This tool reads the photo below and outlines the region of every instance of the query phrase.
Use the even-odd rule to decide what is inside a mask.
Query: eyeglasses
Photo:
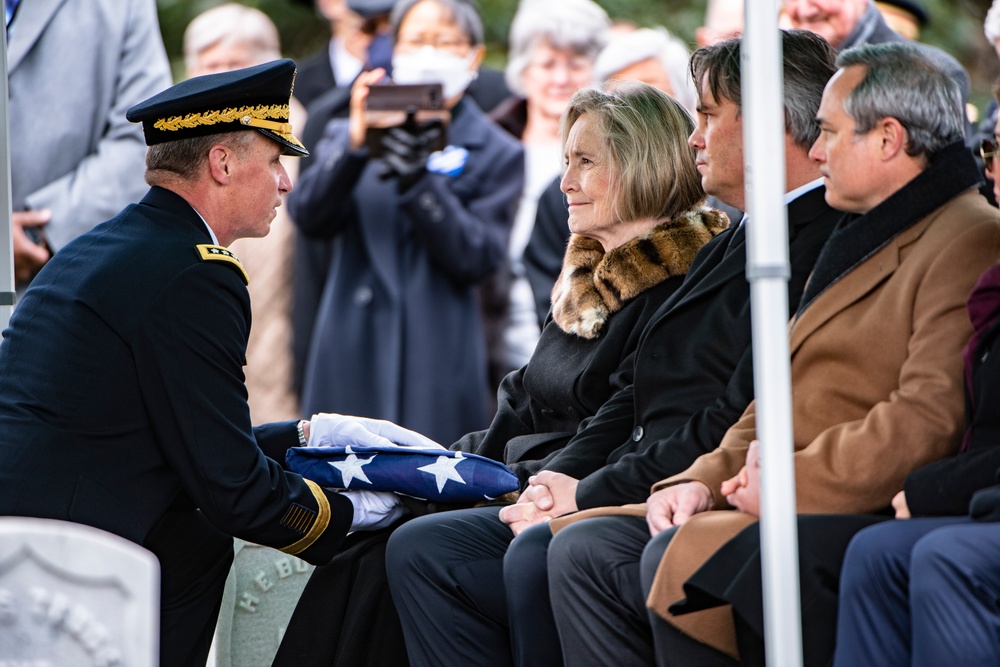
[[[454,52],[459,52],[467,49],[470,45],[469,40],[457,37],[439,36],[434,38],[420,37],[411,37],[401,38],[396,41],[396,47],[406,51],[414,51],[426,46],[430,46],[437,49]]]
[[[994,159],[998,152],[1000,152],[1000,147],[995,139],[983,139],[980,143],[980,155],[988,167],[992,169]]]

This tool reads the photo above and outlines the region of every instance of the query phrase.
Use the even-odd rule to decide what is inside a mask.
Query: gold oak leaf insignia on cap
[[[218,261],[226,263],[238,270],[245,284],[249,285],[249,277],[245,269],[237,257],[231,251],[224,247],[210,244],[200,244],[196,246],[200,257],[204,261]]]

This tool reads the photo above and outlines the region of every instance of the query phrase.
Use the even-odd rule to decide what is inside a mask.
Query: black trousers
[[[645,519],[636,517],[613,516],[590,519],[572,524],[555,536],[549,548],[548,564],[551,601],[566,665],[652,665],[733,667],[736,663],[723,654],[684,635],[656,614],[647,609],[645,602],[662,557],[675,531],[670,529],[651,539]]]
[[[199,511],[169,512],[150,533],[143,546],[148,549],[158,558],[161,570],[160,612],[160,667],[187,667],[206,664],[217,621],[225,585],[233,560],[233,539],[210,524]]]
[[[556,635],[546,593],[545,570],[524,569],[524,563],[545,562],[544,553],[551,535],[547,525],[536,526],[515,538],[512,532],[498,517],[500,507],[486,507],[430,515],[414,519],[397,530],[388,542],[386,560],[391,592],[402,626],[412,667],[428,665],[560,665]]]

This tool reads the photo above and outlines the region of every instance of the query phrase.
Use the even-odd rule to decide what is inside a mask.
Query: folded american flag
[[[440,502],[467,502],[491,499],[519,488],[517,476],[503,464],[481,456],[441,449],[422,449],[406,447],[343,445],[323,447],[298,447],[287,450],[286,461],[289,469],[323,486],[354,490],[391,491],[417,498]]]

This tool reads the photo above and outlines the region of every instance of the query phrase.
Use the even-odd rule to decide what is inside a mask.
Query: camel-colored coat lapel
[[[795,318],[789,323],[790,353],[793,357],[806,339],[814,332],[825,325],[840,312],[863,299],[891,277],[900,265],[900,254],[904,248],[917,240],[930,223],[934,216],[930,216],[906,231],[821,294],[814,301],[799,317]]]

